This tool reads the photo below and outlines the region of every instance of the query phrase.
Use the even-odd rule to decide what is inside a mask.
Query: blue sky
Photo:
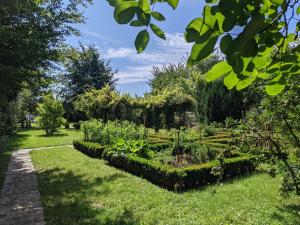
[[[155,10],[161,12],[166,16],[167,20],[163,22],[156,22],[166,33],[167,41],[162,40],[152,35],[147,49],[141,54],[137,54],[134,47],[135,36],[142,28],[131,27],[127,25],[120,25],[115,22],[113,18],[113,8],[109,6],[105,0],[94,0],[94,3],[84,10],[84,15],[86,18],[86,23],[75,26],[81,31],[81,37],[69,37],[67,42],[74,46],[78,46],[79,40],[83,45],[93,44],[98,48],[103,58],[110,60],[114,70],[119,70],[116,77],[119,79],[117,89],[123,92],[140,95],[149,90],[147,82],[151,77],[151,70],[153,66],[161,66],[170,63],[175,63],[186,56],[190,49],[191,45],[184,42],[183,33],[188,22],[201,15],[204,2],[203,0],[181,0],[178,9],[174,11],[167,5],[159,7],[156,6]]]

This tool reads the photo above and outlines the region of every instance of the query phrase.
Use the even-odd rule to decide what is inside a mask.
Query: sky
[[[80,41],[84,45],[88,45],[92,44],[96,46],[104,59],[109,60],[113,69],[118,71],[116,75],[118,79],[117,88],[121,93],[127,93],[141,95],[150,90],[147,83],[151,77],[151,71],[154,65],[159,67],[171,63],[175,63],[185,58],[190,51],[191,45],[184,41],[183,34],[188,23],[195,18],[201,16],[203,5],[205,1],[201,0],[181,0],[178,7],[175,11],[166,4],[160,7],[156,6],[155,11],[159,11],[164,14],[167,20],[162,22],[155,21],[155,24],[162,28],[166,32],[167,41],[157,38],[153,33],[150,36],[150,41],[146,50],[142,54],[137,54],[133,44],[137,33],[144,28],[132,27],[128,25],[121,25],[116,23],[113,17],[113,8],[104,0],[94,0],[93,5],[89,5],[88,8],[83,9],[86,20],[85,24],[76,25],[76,27],[81,33],[81,37],[71,37],[67,39],[68,43],[74,46],[78,46]]]

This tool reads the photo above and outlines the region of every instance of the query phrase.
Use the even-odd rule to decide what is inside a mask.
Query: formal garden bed
[[[178,191],[182,191],[208,184],[218,182],[230,178],[248,174],[254,171],[255,167],[255,157],[248,154],[241,153],[235,148],[229,147],[225,144],[226,135],[221,135],[223,144],[216,146],[203,144],[197,131],[190,129],[182,131],[175,130],[161,134],[151,133],[145,128],[128,122],[110,122],[105,124],[100,121],[93,120],[82,123],[82,130],[84,134],[84,140],[76,140],[72,143],[76,149],[91,157],[98,158],[102,158],[108,162],[108,164],[146,179],[153,183],[170,190]],[[210,140],[215,139],[210,136]]]

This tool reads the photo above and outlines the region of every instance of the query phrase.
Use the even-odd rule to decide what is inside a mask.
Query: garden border
[[[198,187],[217,182],[218,177],[211,173],[213,167],[221,165],[217,159],[216,160],[206,163],[194,165],[182,168],[176,168],[169,165],[163,165],[158,162],[154,162],[148,159],[130,155],[122,156],[111,153],[107,153],[104,146],[101,146],[100,144],[83,141],[74,141],[74,148],[91,157],[98,158],[102,158],[106,160],[108,164],[117,168],[146,179],[152,183],[172,191],[177,191],[179,192],[189,190]],[[242,154],[238,157],[225,159],[225,162],[223,180],[251,173],[255,170],[254,156],[250,155]]]

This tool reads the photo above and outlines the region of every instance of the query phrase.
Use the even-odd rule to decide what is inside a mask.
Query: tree
[[[63,117],[64,111],[62,103],[54,98],[52,94],[44,96],[42,102],[38,104],[37,109],[38,117],[36,118],[37,122],[40,127],[41,128],[45,129],[47,135],[53,135],[54,132],[65,123],[65,119]]]
[[[33,82],[47,78],[50,69],[61,59],[60,50],[65,41],[65,37],[74,34],[78,34],[77,30],[71,25],[83,22],[83,18],[78,8],[79,5],[84,5],[91,0],[28,0],[20,1],[2,0],[0,4],[0,81],[0,114],[1,123],[7,124],[1,128],[0,134],[6,133],[10,123],[12,123],[4,118],[8,118],[8,106],[11,102],[15,101],[18,94],[26,82],[30,87]]]
[[[149,83],[152,89],[152,92],[160,91],[168,88],[172,89],[178,87],[185,92],[185,94],[192,96],[196,101],[195,108],[194,108],[198,122],[202,123],[206,123],[214,121],[223,122],[228,117],[232,117],[238,119],[242,118],[244,112],[258,102],[259,98],[249,90],[238,91],[234,90],[229,91],[223,84],[223,81],[220,79],[212,83],[208,83],[205,79],[205,73],[216,64],[221,61],[218,56],[213,55],[197,64],[193,67],[188,67],[184,64],[180,62],[179,64],[171,64],[160,68],[154,67],[152,72],[153,76]]]
[[[194,43],[188,61],[188,65],[193,65],[206,58],[218,48],[225,56],[225,60],[215,65],[206,76],[207,81],[213,81],[225,76],[224,83],[228,89],[236,88],[237,90],[241,90],[247,87],[256,81],[263,81],[262,84],[269,95],[275,95],[281,93],[285,88],[294,79],[298,79],[300,64],[300,46],[297,42],[300,23],[296,15],[300,14],[300,2],[296,0],[247,0],[243,1],[237,0],[206,0],[207,3],[203,9],[202,16],[194,19],[186,26],[185,38],[187,42]],[[135,41],[135,46],[138,53],[142,52],[147,47],[150,37],[149,32],[150,28],[154,34],[163,39],[165,39],[164,31],[154,24],[155,21],[164,21],[165,17],[153,6],[167,3],[175,10],[180,2],[179,0],[139,0],[135,1],[121,0],[108,0],[109,4],[115,8],[114,15],[115,20],[120,24],[130,24],[131,26],[144,27],[145,29],[139,32]],[[294,21],[297,21],[295,32],[289,27]],[[287,48],[292,46],[296,46],[289,54],[285,54]],[[219,47],[216,43],[220,43]]]
[[[89,118],[103,119],[104,124],[105,122],[106,124],[108,120],[110,115],[112,116],[112,111],[115,107],[115,106],[119,104],[121,98],[118,92],[114,91],[109,85],[105,85],[102,89],[98,90],[96,89],[92,89],[88,91],[83,94],[79,95],[77,99],[74,104],[75,105],[75,109],[85,113]]]
[[[300,84],[298,82],[293,85],[288,87],[287,91],[276,96],[266,96],[261,102],[256,109],[251,110],[248,114],[247,118],[247,122],[244,126],[243,133],[244,141],[243,145],[246,145],[246,148],[251,151],[258,149],[259,153],[263,152],[262,158],[267,157],[271,166],[276,161],[280,166],[282,163],[282,167],[278,167],[284,175],[281,191],[286,194],[291,191],[295,191],[300,196],[300,163],[299,159],[300,147],[300,127],[299,123],[300,117],[300,91],[296,86]],[[272,174],[276,174],[273,170]]]
[[[110,87],[114,88],[116,80],[114,77],[115,72],[112,69],[109,62],[106,62],[100,55],[97,49],[93,46],[84,47],[83,45],[80,45],[80,49],[71,48],[67,53],[66,62],[65,60],[64,66],[66,70],[62,77],[62,83],[63,87],[61,91],[61,94],[64,99],[64,106],[66,113],[67,119],[73,121],[77,121],[83,117],[80,114],[74,110],[73,104],[76,99],[78,95],[82,94],[91,89],[102,89],[105,85],[109,85]]]

